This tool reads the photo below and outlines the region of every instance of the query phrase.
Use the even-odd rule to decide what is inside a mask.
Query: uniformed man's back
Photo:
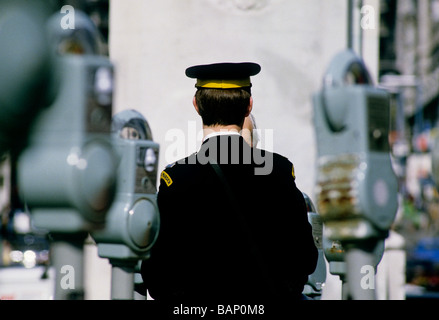
[[[154,299],[203,300],[215,301],[219,298],[239,297],[240,299],[299,298],[309,274],[313,272],[316,265],[317,253],[312,236],[311,227],[308,222],[305,201],[295,182],[293,165],[288,159],[277,154],[250,147],[237,131],[225,133],[217,130],[206,137],[198,152],[167,167],[161,174],[158,201],[161,217],[160,232],[156,243],[151,252],[151,258],[142,264],[142,275],[150,294]],[[244,119],[243,112],[241,125]]]

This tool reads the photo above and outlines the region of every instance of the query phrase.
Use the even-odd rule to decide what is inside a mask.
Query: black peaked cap
[[[227,62],[225,63],[218,63],[203,65],[198,65],[190,67],[186,69],[186,76],[190,78],[203,79],[221,79],[225,80],[236,79],[243,79],[257,74],[260,72],[261,68],[259,64],[250,62],[246,62],[236,63]]]

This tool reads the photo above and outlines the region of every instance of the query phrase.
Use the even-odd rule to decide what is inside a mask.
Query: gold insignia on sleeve
[[[160,178],[163,179],[167,186],[169,187],[173,182],[170,176],[164,171],[162,171]]]
[[[295,176],[294,165],[292,165],[292,176],[294,180],[295,178]]]

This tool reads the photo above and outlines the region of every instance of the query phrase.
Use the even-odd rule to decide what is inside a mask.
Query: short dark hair
[[[208,126],[217,125],[235,125],[242,126],[250,102],[251,92],[249,86],[248,88],[224,89],[198,88],[195,97],[199,112],[204,125]]]

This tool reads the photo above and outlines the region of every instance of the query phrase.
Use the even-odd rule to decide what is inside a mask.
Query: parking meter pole
[[[343,295],[345,300],[376,300],[375,283],[375,272],[372,274],[368,274],[376,263],[376,257],[374,251],[361,245],[354,246],[347,248],[345,253],[347,277],[347,284],[344,289],[345,291]]]
[[[65,235],[52,235],[53,241],[51,244],[51,253],[52,265],[54,266],[56,274],[55,279],[55,300],[82,300],[85,298],[84,277],[84,261],[83,248],[86,237],[86,233],[76,234],[71,236]]]
[[[111,290],[111,300],[134,300],[134,271],[136,263],[131,264],[127,264],[126,261],[120,261],[110,260],[112,267]]]
[[[340,275],[340,279],[342,284],[342,288],[341,295],[342,300],[349,300],[349,291],[348,284],[346,280],[346,276],[344,275]]]

